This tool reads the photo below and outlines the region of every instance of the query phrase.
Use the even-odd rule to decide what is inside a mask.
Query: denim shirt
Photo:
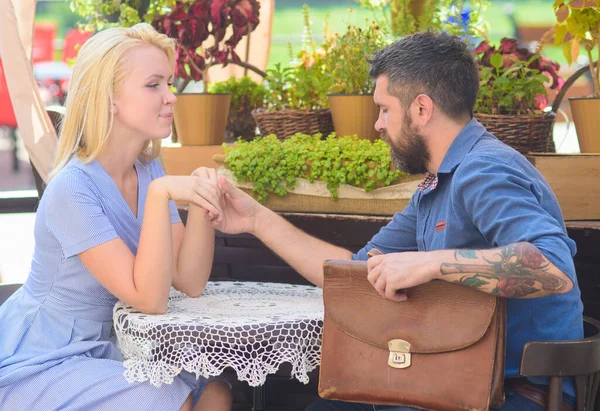
[[[555,265],[573,281],[575,287],[567,294],[528,299],[508,299],[507,304],[507,339],[505,373],[506,378],[519,376],[520,359],[525,342],[532,340],[570,340],[583,338],[583,309],[573,261],[576,250],[575,243],[567,235],[561,211],[556,198],[544,178],[526,158],[494,137],[476,119],[471,119],[454,140],[444,158],[437,173],[437,181],[433,184],[425,184],[426,188],[416,191],[407,207],[401,212],[395,214],[391,222],[380,230],[352,259],[364,260],[368,251],[374,247],[385,253],[409,251],[429,251],[447,249],[489,249],[517,242],[531,242]],[[574,396],[573,382],[567,381],[564,386],[564,392]]]

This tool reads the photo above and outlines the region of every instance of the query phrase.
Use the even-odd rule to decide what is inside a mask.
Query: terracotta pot
[[[177,133],[177,139],[183,145],[218,145],[224,142],[225,131],[231,98],[231,93],[214,94],[204,93],[185,93],[177,95],[177,102],[174,107],[174,120]]]
[[[600,153],[600,124],[596,116],[600,115],[600,98],[569,98],[570,107],[572,112],[581,153]]]
[[[328,97],[335,132],[339,137],[356,134],[359,138],[368,139],[372,141],[380,137],[380,133],[375,130],[374,126],[379,114],[379,110],[373,100],[373,95],[358,95],[330,94]]]

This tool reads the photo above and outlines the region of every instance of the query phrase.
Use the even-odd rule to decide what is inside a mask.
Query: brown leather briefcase
[[[325,311],[319,386],[319,394],[322,398],[386,405],[401,405],[436,411],[474,410],[486,410],[490,407],[500,407],[504,401],[503,384],[504,374],[506,310],[504,300],[468,287],[437,280],[406,290],[408,301],[396,302],[382,298],[368,281],[366,261],[326,261],[324,267],[324,281],[323,292]]]

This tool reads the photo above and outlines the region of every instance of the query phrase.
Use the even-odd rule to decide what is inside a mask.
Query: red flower
[[[528,61],[536,55],[525,48],[521,48],[517,47],[517,39],[503,38],[498,49],[489,45],[487,40],[482,41],[475,49],[474,52],[478,57],[480,65],[490,67],[490,57],[497,52],[501,54],[503,63],[502,68],[505,69],[513,66],[516,60],[524,61]],[[541,55],[530,63],[529,68],[537,70],[541,73],[549,75],[553,79],[550,89],[559,89],[564,81],[559,77],[557,73],[560,68],[560,65],[546,57]]]
[[[484,40],[475,48],[474,53],[476,54],[480,54],[488,52],[491,48],[488,41],[486,40]]]
[[[525,296],[531,294],[535,284],[534,280],[530,279],[508,278],[503,278],[498,282],[497,286],[498,290],[498,294],[502,297],[509,298],[517,298]]]
[[[536,106],[538,110],[544,110],[548,105],[548,99],[547,95],[537,95],[535,99]]]
[[[259,0],[193,0],[189,2],[180,1],[176,2],[173,12],[169,15],[161,16],[155,19],[152,24],[158,31],[178,40],[180,48],[177,53],[176,77],[186,80],[192,79],[196,81],[202,80],[203,72],[195,68],[192,62],[201,70],[214,64],[225,64],[229,61],[240,63],[239,57],[234,51],[240,40],[254,30],[259,22]],[[214,37],[214,41],[210,41],[210,48],[202,50],[201,46],[210,36]],[[197,50],[203,51],[200,55]]]
[[[500,43],[499,50],[502,54],[506,54],[515,52],[517,48],[517,40],[515,39],[503,38]]]
[[[541,252],[534,246],[530,245],[519,245],[517,250],[522,266],[532,269],[537,269],[542,265],[543,259]]]

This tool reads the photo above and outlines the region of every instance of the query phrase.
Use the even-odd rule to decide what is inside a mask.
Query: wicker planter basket
[[[475,113],[475,118],[491,133],[506,144],[523,154],[530,152],[555,152],[555,148],[552,133],[555,116],[554,112],[529,115],[492,115]]]
[[[289,109],[270,111],[265,111],[261,109],[255,110],[251,112],[262,135],[276,134],[279,139],[284,139],[290,137],[299,132],[309,134],[322,133],[323,136],[328,136],[334,129],[330,110],[326,108],[314,110],[293,110]]]
[[[588,64],[575,72],[566,80],[561,89],[554,99],[550,112],[541,114],[516,116],[506,115],[491,115],[475,113],[476,119],[485,126],[487,130],[496,136],[497,138],[524,154],[530,152],[556,152],[553,137],[553,127],[556,114],[568,90],[575,82],[580,77],[590,70]]]

